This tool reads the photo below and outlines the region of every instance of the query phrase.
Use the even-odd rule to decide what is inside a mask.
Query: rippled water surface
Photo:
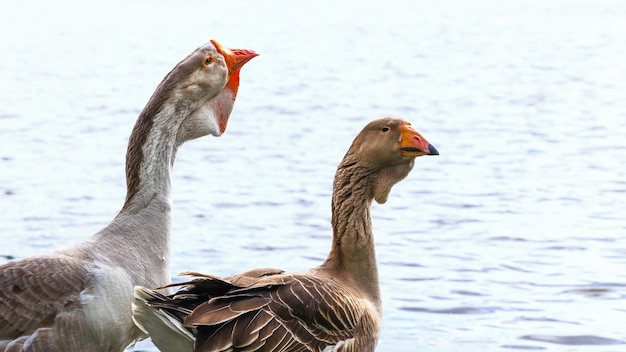
[[[32,255],[80,241],[109,223],[120,208],[125,195],[124,160],[127,139],[137,115],[165,73],[196,47],[214,37],[228,46],[251,48],[262,54],[244,67],[239,95],[226,135],[193,140],[180,149],[175,167],[172,275],[188,269],[224,276],[259,266],[298,270],[316,266],[326,257],[330,240],[330,195],[334,170],[355,135],[371,119],[391,115],[407,118],[440,150],[441,156],[417,158],[415,170],[392,190],[388,203],[372,207],[384,308],[384,324],[378,351],[626,351],[626,25],[626,3],[619,1],[426,1],[344,2],[236,1],[112,1],[100,6],[79,2],[26,2],[4,4],[0,18],[0,262]],[[147,340],[136,345],[134,351],[157,351]]]

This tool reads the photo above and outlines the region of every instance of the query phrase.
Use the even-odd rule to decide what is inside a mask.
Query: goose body
[[[0,351],[59,351],[86,352],[123,351],[128,345],[145,336],[132,322],[131,312],[134,285],[160,286],[170,282],[169,265],[169,250],[172,201],[170,191],[170,174],[177,148],[186,141],[210,134],[218,137],[224,132],[236,97],[241,66],[257,54],[249,50],[226,49],[213,40],[194,51],[166,75],[139,116],[129,140],[126,163],[127,193],[125,202],[121,210],[111,223],[85,241],[70,248],[35,257],[14,261],[0,266]]]
[[[191,281],[170,286],[182,286],[175,294],[165,295],[151,289],[136,287],[133,308],[133,318],[139,327],[150,335],[154,343],[162,352],[181,351],[207,352],[212,351],[348,351],[360,352],[374,351],[378,339],[381,317],[381,302],[370,211],[372,199],[384,204],[393,185],[408,175],[416,157],[424,155],[438,155],[436,149],[404,120],[393,118],[386,118],[372,121],[357,136],[339,166],[335,177],[332,204],[333,242],[327,260],[319,266],[304,272],[290,273],[275,269],[257,269],[226,278],[221,278],[195,273],[184,273],[196,277]]]

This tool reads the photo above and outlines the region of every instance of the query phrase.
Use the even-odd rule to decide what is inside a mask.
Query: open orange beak
[[[246,63],[253,58],[259,55],[259,54],[252,50],[244,49],[229,49],[225,48],[215,40],[213,38],[210,42],[215,46],[217,50],[225,59],[227,67],[229,71],[229,75],[232,75],[240,69]]]
[[[401,141],[400,146],[403,157],[416,157],[426,155],[439,155],[439,154],[435,147],[431,144],[418,132],[412,127],[410,123],[405,121],[400,127],[401,135]]]
[[[242,49],[228,49],[223,47],[220,43],[213,39],[209,41],[216,47],[214,48],[224,57],[228,72],[228,79],[224,88],[226,90],[231,91],[233,103],[238,92],[239,82],[239,74],[242,66],[253,58],[259,55],[259,54],[252,50]],[[230,112],[230,109],[228,113],[221,115],[219,119],[219,128],[221,133],[224,133],[226,129]]]

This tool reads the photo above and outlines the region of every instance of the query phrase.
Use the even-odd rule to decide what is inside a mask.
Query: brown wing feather
[[[42,327],[50,325],[56,318],[59,313],[74,310],[80,303],[80,293],[86,287],[87,270],[74,260],[63,256],[42,256],[8,263],[0,267],[0,339],[13,339]]]
[[[317,341],[331,345],[354,336],[356,329],[364,312],[364,308],[351,299],[351,294],[343,288],[331,281],[311,276],[300,275],[294,276],[290,284],[278,288],[271,292],[272,300],[270,307],[292,333],[300,340],[313,345]]]
[[[172,310],[179,314],[184,310],[194,309],[188,316],[177,315],[196,336],[195,352],[221,351],[322,351],[326,347],[352,340],[359,327],[371,312],[367,312],[368,308],[362,306],[362,300],[354,297],[354,291],[350,291],[330,279],[307,274],[297,275],[283,274],[279,271],[271,272],[260,271],[262,275],[240,275],[225,279],[203,276],[186,283],[180,284],[182,288],[178,293],[149,302],[153,306]],[[248,286],[239,285],[243,282],[252,284]],[[228,280],[238,281],[239,286]]]
[[[228,321],[219,325],[207,326],[202,326],[198,328],[198,333],[196,336],[196,341],[194,345],[194,351],[213,352],[219,352],[232,351],[232,338],[231,333],[236,321]]]
[[[244,348],[253,344],[259,339],[259,331],[262,327],[252,323],[258,316],[263,311],[253,311],[242,315],[242,316],[235,320],[235,324],[232,330],[232,337],[233,347],[239,349]],[[235,335],[234,332],[239,332]]]
[[[269,303],[269,299],[261,297],[245,297],[248,299],[231,301],[219,299],[214,299],[198,306],[185,320],[185,327],[195,327],[199,325],[215,325],[234,320],[246,312],[258,310]]]
[[[260,281],[254,286],[238,289],[198,306],[186,320],[186,326],[198,327],[196,351],[210,351],[214,338],[222,346],[227,335],[233,341],[237,341],[237,347],[246,350],[253,345],[259,351],[275,351],[285,349],[292,351],[313,349],[321,351],[327,346],[353,337],[362,312],[360,307],[352,301],[346,299],[349,295],[345,290],[332,282],[311,276],[301,275],[279,275],[274,278]],[[261,348],[259,341],[264,341]]]

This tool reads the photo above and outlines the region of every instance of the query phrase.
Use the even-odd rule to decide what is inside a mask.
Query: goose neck
[[[360,168],[356,165],[339,166],[335,181],[332,202],[332,216],[331,223],[333,231],[333,240],[330,253],[322,267],[351,281],[374,302],[380,302],[379,284],[370,208],[373,197],[372,192],[373,176],[366,168]]]

